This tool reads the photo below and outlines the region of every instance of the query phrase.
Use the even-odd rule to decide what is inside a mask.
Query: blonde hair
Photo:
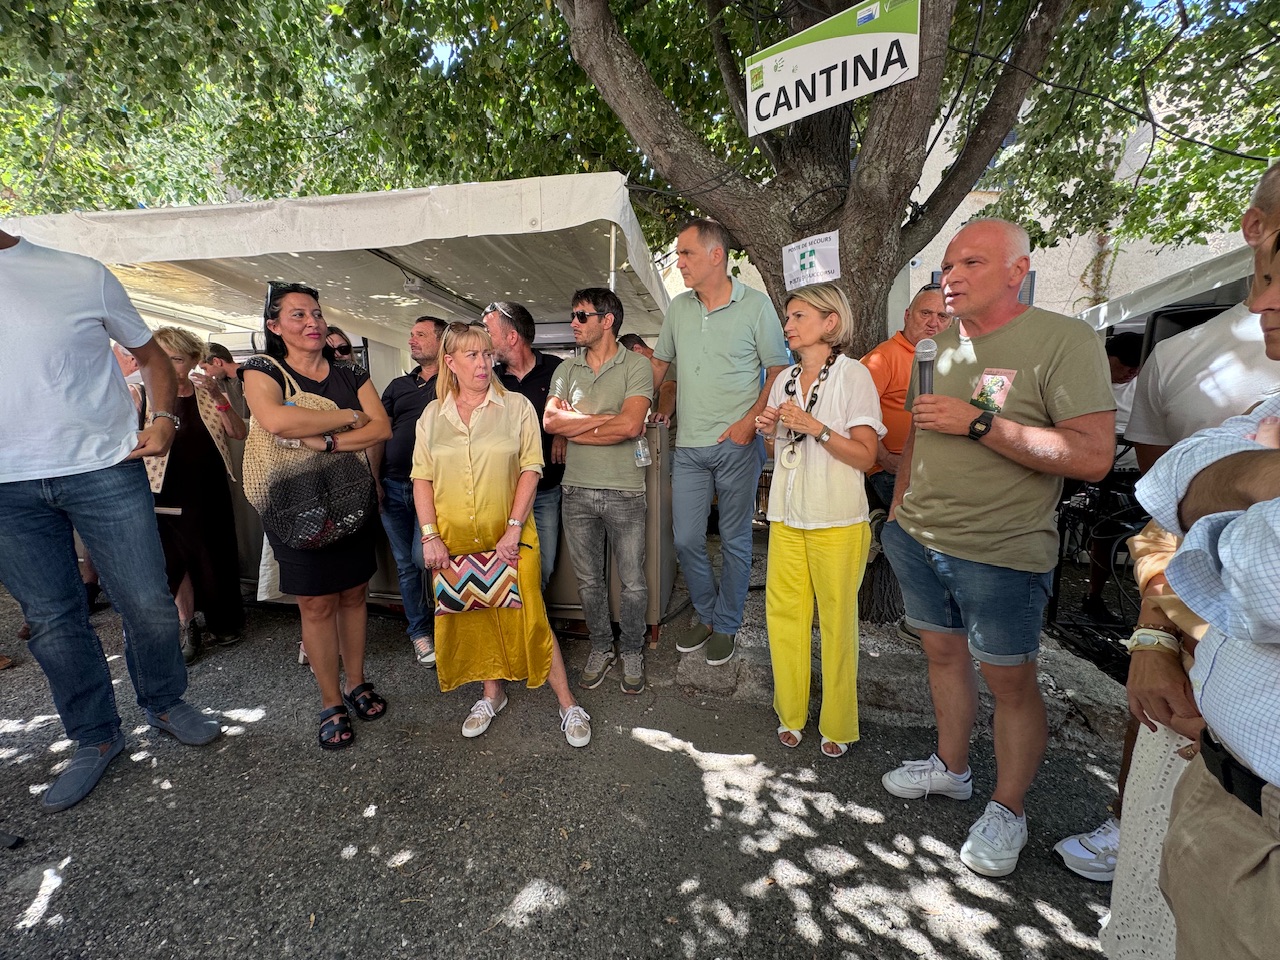
[[[851,306],[843,290],[833,283],[819,283],[800,287],[790,292],[786,301],[787,306],[793,301],[799,300],[811,306],[824,317],[832,313],[836,314],[838,320],[835,330],[823,335],[823,341],[830,345],[837,354],[852,343],[854,330]]]
[[[153,331],[153,336],[168,352],[181,354],[193,363],[199,363],[205,356],[206,345],[188,331],[172,326],[162,326]]]
[[[493,342],[485,328],[477,324],[466,325],[456,322],[448,325],[440,339],[439,351],[437,357],[438,368],[437,381],[437,397],[442,401],[459,392],[459,383],[456,375],[445,362],[446,357],[477,346],[484,351],[493,351]],[[506,392],[498,377],[494,376],[490,380],[490,384],[500,395]]]

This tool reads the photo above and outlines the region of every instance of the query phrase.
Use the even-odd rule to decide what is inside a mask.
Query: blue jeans
[[[420,534],[413,496],[412,481],[387,478],[382,481],[383,495],[381,518],[396,564],[402,600],[408,624],[408,634],[411,639],[433,636],[433,620],[428,611],[424,596]]]
[[[541,577],[541,584],[544,591],[554,570],[558,548],[561,506],[561,486],[557,486],[537,493],[532,510],[540,545]]]
[[[165,564],[145,467],[139,459],[74,476],[0,483],[0,580],[20,604],[32,631],[28,647],[43,669],[68,737],[86,746],[112,740],[120,726],[109,669],[100,643],[89,622],[86,595],[80,578],[73,539],[74,526],[99,570],[102,585],[123,620],[126,664],[141,708],[163,715],[180,702],[188,685],[180,647],[178,615],[166,581]]]
[[[758,481],[764,462],[763,442],[757,439],[744,446],[729,440],[707,447],[676,447],[672,460],[672,504],[675,547],[689,594],[699,620],[719,632],[734,635],[740,627],[749,584],[752,549],[752,525]],[[706,528],[713,495],[718,499],[722,560],[721,580],[717,586],[707,551]]]
[[[1044,610],[1052,590],[1052,571],[1044,573],[1027,572],[959,558],[925,547],[894,522],[886,523],[881,532],[881,545],[901,585],[907,623],[920,630],[968,637],[969,650],[975,660],[997,666],[1016,666],[1034,661],[1038,654]]]
[[[605,548],[610,551],[620,582],[620,652],[625,653],[641,652],[644,640],[648,594],[645,571],[647,498],[645,491],[625,491],[563,486],[562,519],[567,545],[579,585],[579,594],[594,650],[610,650],[613,645]]]

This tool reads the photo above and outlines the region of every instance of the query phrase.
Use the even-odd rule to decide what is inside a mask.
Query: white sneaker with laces
[[[989,801],[983,815],[973,824],[960,852],[960,860],[974,872],[990,877],[1002,877],[1012,873],[1016,867],[1020,853],[1027,841],[1027,826],[1025,817],[1018,817],[998,802]]]
[[[503,696],[501,702],[495,705],[491,700],[483,697],[474,704],[462,727],[463,736],[469,738],[478,737],[486,731],[494,718],[508,703],[507,697]]]
[[[1114,876],[1120,844],[1120,824],[1113,816],[1091,832],[1073,835],[1065,838],[1055,845],[1054,849],[1061,857],[1068,868],[1082,877],[1100,882],[1112,882]]]
[[[907,760],[899,767],[882,776],[882,785],[891,795],[906,799],[922,798],[934,793],[958,800],[968,800],[972,794],[972,775],[969,770],[962,776],[951,773],[935,753],[925,760]]]
[[[581,706],[576,704],[567,710],[561,709],[560,714],[562,720],[561,729],[564,733],[569,744],[574,747],[582,747],[587,745],[591,739],[590,717]]]

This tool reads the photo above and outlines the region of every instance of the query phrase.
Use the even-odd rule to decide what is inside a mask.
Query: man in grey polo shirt
[[[725,664],[733,655],[749,584],[756,489],[764,459],[763,442],[756,436],[754,419],[764,408],[773,381],[789,361],[778,315],[767,297],[727,274],[729,238],[724,226],[709,220],[692,220],[677,236],[677,266],[690,290],[673,300],[653,355],[654,382],[661,383],[670,364],[678,360],[681,378],[677,389],[678,431],[672,465],[674,544],[695,611],[695,622],[677,638],[676,649],[684,654],[706,647],[706,661],[713,665]],[[717,498],[723,563],[720,581],[717,585],[707,552],[705,530],[713,496]]]
[[[635,439],[643,435],[653,389],[652,367],[644,357],[618,346],[617,333],[623,318],[623,307],[616,293],[606,288],[586,288],[573,293],[571,319],[576,344],[583,349],[560,364],[552,378],[543,423],[549,433],[569,439],[562,489],[561,523],[579,586],[579,593],[593,645],[580,679],[580,686],[591,690],[602,683],[614,659],[605,552],[608,547],[620,582],[620,647],[623,666],[622,692],[636,695],[644,689],[643,644],[648,593],[645,574],[646,518],[645,470],[636,466]]]

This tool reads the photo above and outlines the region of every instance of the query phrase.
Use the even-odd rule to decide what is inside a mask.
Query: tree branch
[[[743,201],[752,198],[757,186],[708,150],[703,139],[691,130],[659,88],[629,42],[622,35],[605,0],[555,0],[568,25],[572,55],[662,177],[679,191],[705,189],[707,184],[716,183],[718,192]]]
[[[903,230],[903,255],[910,256],[922,249],[937,233],[971,190],[987,166],[1006,133],[1013,127],[1035,75],[1043,64],[1061,23],[1072,4],[1072,0],[1032,0],[1035,5],[1027,19],[1027,27],[996,83],[990,98],[980,114],[955,161],[914,218]]]
[[[711,42],[727,95],[735,116],[744,135],[748,134],[748,121],[746,113],[746,87],[744,78],[738,68],[738,62],[730,46],[723,25],[725,6],[724,0],[706,0]],[[768,132],[754,137],[749,137],[750,141],[761,150],[773,165],[775,171],[780,171],[784,165],[775,139]]]

